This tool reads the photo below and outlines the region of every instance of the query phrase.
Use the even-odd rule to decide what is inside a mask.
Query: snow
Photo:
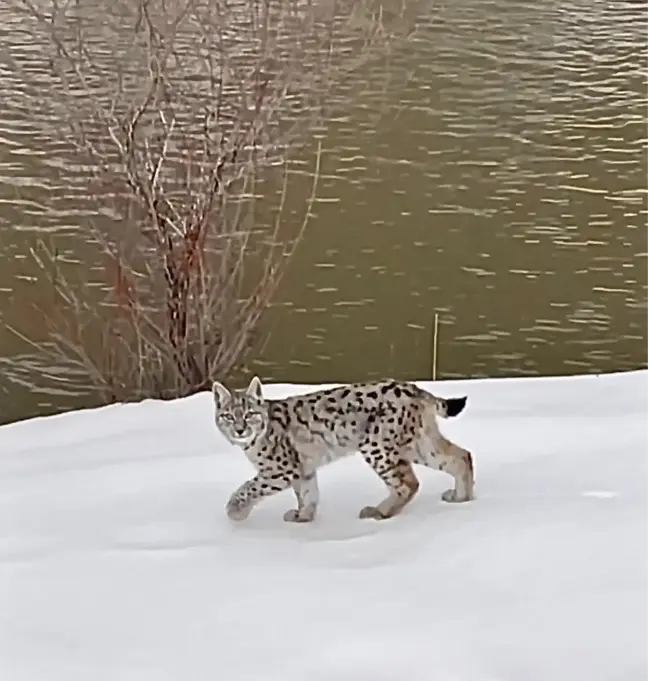
[[[421,492],[399,518],[381,522],[356,518],[361,507],[383,498],[382,484],[358,457],[321,470],[322,503],[318,520],[309,526],[284,523],[281,514],[295,502],[288,491],[259,505],[245,523],[230,523],[223,511],[228,496],[252,471],[242,453],[227,445],[215,432],[210,394],[169,402],[148,401],[25,421],[0,428],[0,681],[645,681],[647,670],[648,539],[647,535],[648,371],[566,378],[466,380],[423,385],[443,396],[468,394],[468,405],[461,417],[440,423],[445,434],[475,452],[477,500],[467,504],[445,504],[438,499],[450,480],[442,473],[420,468]],[[315,386],[268,385],[269,396],[309,391]]]

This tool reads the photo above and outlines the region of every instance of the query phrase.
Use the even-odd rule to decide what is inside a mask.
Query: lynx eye
[[[248,411],[245,415],[245,419],[247,420],[251,420],[256,419],[260,417],[260,413],[252,411]]]
[[[235,420],[234,419],[233,415],[229,413],[225,413],[220,416],[221,419],[226,422],[231,423]]]

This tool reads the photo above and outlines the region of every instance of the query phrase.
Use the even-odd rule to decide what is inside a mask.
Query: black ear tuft
[[[466,405],[467,400],[467,396],[457,398],[450,398],[445,400],[446,404],[446,412],[448,417],[453,417],[458,415],[462,412]]]

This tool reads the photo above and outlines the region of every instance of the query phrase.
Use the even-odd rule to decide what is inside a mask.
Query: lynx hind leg
[[[442,493],[442,501],[459,503],[474,500],[474,471],[472,457],[470,452],[447,440],[444,439],[433,458],[437,460],[439,470],[447,473],[454,478],[455,485],[454,489],[449,489]]]
[[[415,474],[411,463],[399,457],[395,451],[375,448],[363,453],[363,456],[385,484],[389,491],[388,497],[376,506],[366,506],[360,512],[359,518],[387,519],[397,515],[411,501],[418,491],[420,484]]]
[[[290,509],[284,515],[284,520],[288,522],[311,522],[315,518],[319,501],[319,491],[317,479],[315,472],[295,480],[292,484],[298,504],[297,509]]]

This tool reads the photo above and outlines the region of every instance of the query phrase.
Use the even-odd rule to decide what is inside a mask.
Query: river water
[[[303,382],[347,381],[388,375],[410,379],[431,377],[434,316],[439,315],[437,376],[443,378],[608,372],[646,366],[647,282],[646,3],[573,0],[456,0],[419,6],[418,29],[389,65],[389,89],[380,86],[382,78],[371,78],[343,114],[331,122],[325,141],[316,212],[265,322],[270,338],[251,366],[266,380]],[[29,123],[33,112],[13,95],[25,86],[7,64],[0,64],[0,293],[0,355],[7,358],[29,349],[5,327],[14,325],[38,337],[42,321],[26,305],[47,295],[27,255],[37,235],[61,233],[79,254],[86,243],[78,231],[79,214],[56,172],[60,142]],[[0,378],[1,421],[80,405],[79,398],[66,392],[64,381],[56,394],[36,394]],[[28,37],[19,30],[6,0],[0,0],[0,42],[20,52],[24,64],[44,79],[42,55],[34,53],[32,65]],[[43,209],[44,203],[54,201],[61,210]]]

